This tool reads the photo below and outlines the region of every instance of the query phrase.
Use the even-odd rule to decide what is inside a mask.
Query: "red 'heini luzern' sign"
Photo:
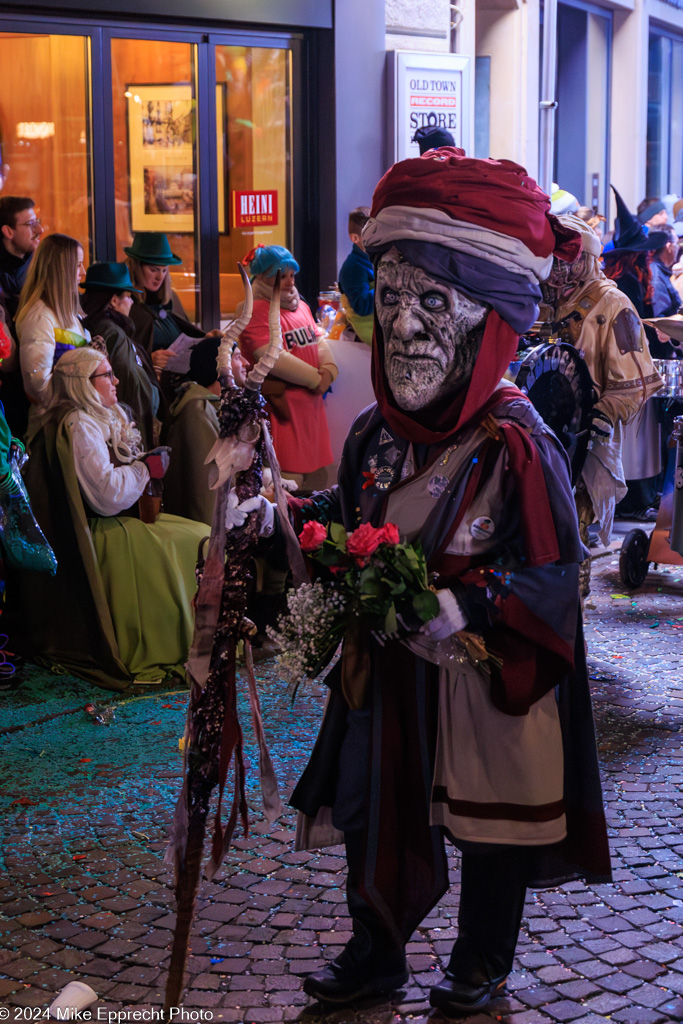
[[[232,192],[233,202],[233,227],[252,226],[278,225],[278,195],[277,190],[267,190],[265,191],[236,191]]]

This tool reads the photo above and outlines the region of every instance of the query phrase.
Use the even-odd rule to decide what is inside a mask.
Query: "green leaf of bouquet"
[[[433,591],[426,590],[414,595],[412,602],[413,610],[423,622],[427,622],[436,616],[439,611],[439,602]]]
[[[337,565],[339,561],[339,556],[338,549],[334,546],[327,543],[324,543],[320,550],[316,554],[315,559],[323,565],[328,566]]]
[[[331,540],[344,551],[345,549],[347,534],[342,524],[334,522],[329,525],[329,532]]]
[[[397,615],[395,606],[393,603],[386,613],[384,623],[384,631],[387,633],[394,633],[398,628]]]
[[[360,572],[359,582],[361,589],[364,589],[367,584],[378,581],[381,577],[381,570],[373,566],[368,566]]]
[[[380,597],[383,593],[384,589],[380,581],[370,580],[363,587],[361,593],[361,600],[365,600],[369,598],[375,598]]]

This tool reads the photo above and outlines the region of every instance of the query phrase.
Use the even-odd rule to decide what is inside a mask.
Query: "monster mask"
[[[595,258],[583,253],[578,259],[571,263],[554,258],[552,271],[544,286],[544,290],[552,304],[557,307],[569,298],[592,274],[592,264],[595,263]]]
[[[380,260],[377,271],[376,300],[377,315],[384,337],[384,374],[396,404],[405,411],[419,410],[439,402],[448,395],[457,394],[470,379],[481,343],[482,329],[489,307],[473,300],[403,259],[396,248],[392,247]]]

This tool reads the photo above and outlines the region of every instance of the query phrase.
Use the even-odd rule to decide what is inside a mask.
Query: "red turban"
[[[443,147],[393,165],[375,188],[370,220],[362,233],[367,249],[387,248],[392,242],[411,238],[413,249],[438,245],[491,263],[492,269],[518,276],[536,289],[549,273],[553,256],[573,262],[581,253],[581,235],[561,224],[550,212],[550,199],[522,167],[510,161],[467,158],[461,149]],[[373,384],[382,414],[405,437],[425,444],[441,441],[479,415],[491,404],[493,393],[517,350],[518,334],[493,308],[488,315],[480,349],[469,385],[438,410],[408,413],[397,407],[383,373],[383,335],[376,317],[373,359]],[[472,295],[486,302],[486,295]]]
[[[419,158],[411,158],[394,164],[379,182],[374,192],[371,218],[376,218],[384,208],[401,206],[442,211],[455,222],[461,221],[519,240],[536,257],[547,257],[554,255],[571,262],[580,255],[580,238],[550,214],[550,199],[520,165],[507,160],[479,159],[466,157],[463,150],[449,147],[429,151]]]

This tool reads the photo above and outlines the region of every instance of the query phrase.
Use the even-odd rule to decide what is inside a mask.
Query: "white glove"
[[[265,494],[273,489],[273,477],[271,469],[265,466],[262,471],[262,480],[261,493]],[[299,485],[294,481],[283,477],[282,482],[284,489],[289,492],[293,492],[297,490]]]
[[[250,498],[240,503],[236,492],[233,488],[228,495],[228,502],[226,512],[225,527],[227,531],[234,528],[243,526],[249,513],[258,509],[262,509],[262,518],[259,532],[259,536],[268,537],[272,535],[274,527],[275,510],[276,506],[261,495]]]
[[[450,589],[437,590],[436,596],[439,602],[440,610],[436,616],[420,628],[419,632],[429,637],[433,640],[442,640],[465,628],[467,620],[458,601]]]

